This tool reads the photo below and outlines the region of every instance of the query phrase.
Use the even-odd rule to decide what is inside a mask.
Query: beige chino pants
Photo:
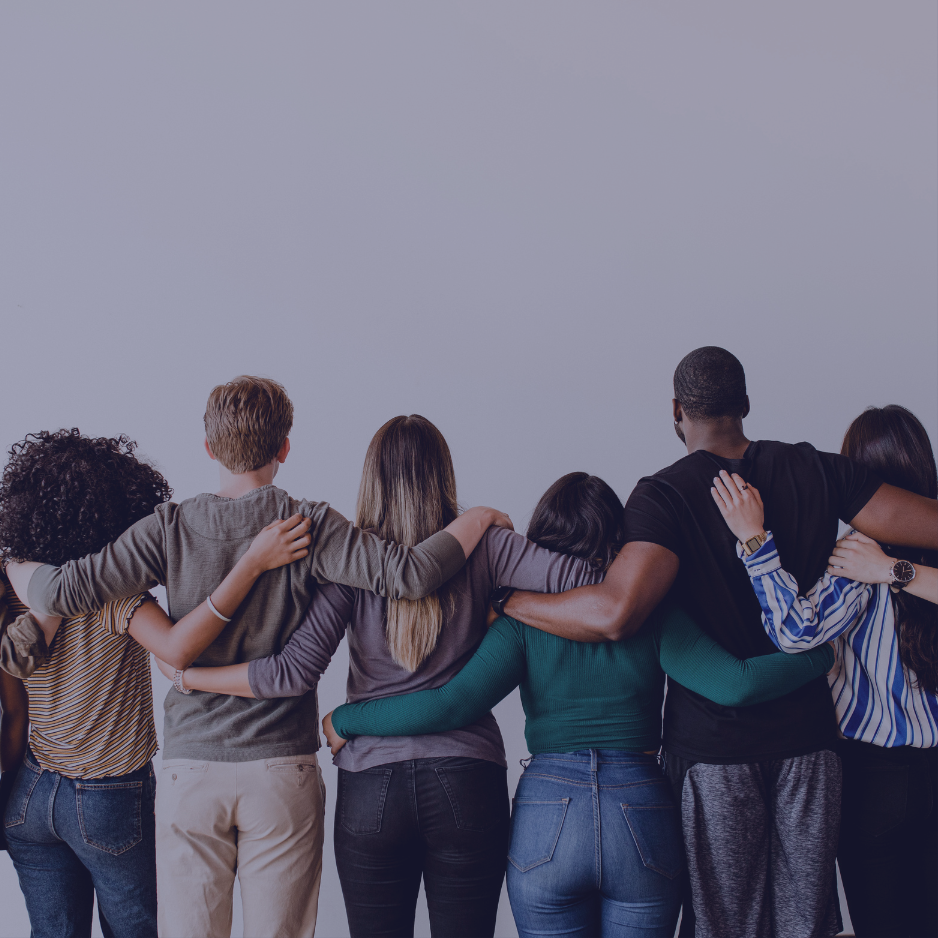
[[[163,761],[157,785],[156,810],[156,843],[159,934],[165,938],[228,938],[231,932],[233,881],[238,874],[242,901],[245,938],[312,938],[315,930],[321,876],[324,823],[324,787],[316,758],[315,754],[230,763],[175,759]]]

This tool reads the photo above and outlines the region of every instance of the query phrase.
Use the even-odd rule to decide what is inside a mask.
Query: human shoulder
[[[529,543],[525,537],[517,532],[498,526],[493,525],[486,530],[476,548],[468,557],[466,566],[473,571],[490,569],[494,558],[515,556],[521,554]]]

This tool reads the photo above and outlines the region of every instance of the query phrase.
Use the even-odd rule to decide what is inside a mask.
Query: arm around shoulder
[[[882,543],[898,544],[932,550],[938,550],[938,501],[921,496],[900,488],[884,483],[877,490],[867,503],[849,523],[863,534]]]
[[[314,522],[315,533],[311,550],[311,574],[322,583],[331,582],[364,589],[392,599],[420,599],[436,590],[460,569],[487,529],[493,524],[509,526],[511,522],[501,513],[489,508],[470,508],[446,528],[413,547],[387,541],[370,532],[359,529],[337,512],[327,506]]]
[[[42,565],[32,573],[28,587],[28,605],[43,614],[51,616],[73,617],[104,606],[108,602],[141,593],[165,581],[165,545],[161,511],[174,506],[161,505],[156,512],[140,520],[99,552],[67,563],[60,567]]]
[[[518,592],[512,594],[505,606],[505,613],[533,627],[573,640],[586,642],[619,641],[634,635],[648,616],[665,596],[676,578],[679,567],[679,557],[670,550],[655,543],[635,541],[624,546],[606,573],[605,579],[600,583],[552,595]]]

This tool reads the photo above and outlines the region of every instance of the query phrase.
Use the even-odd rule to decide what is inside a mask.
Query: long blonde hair
[[[356,508],[356,523],[360,528],[375,529],[383,539],[414,546],[451,523],[458,515],[455,477],[450,451],[442,434],[430,421],[419,415],[393,417],[377,431],[368,448]],[[443,621],[441,597],[438,591],[419,600],[386,600],[386,638],[393,661],[413,673],[436,647]]]

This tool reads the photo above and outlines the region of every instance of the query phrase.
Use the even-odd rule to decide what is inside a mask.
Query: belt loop
[[[598,758],[596,749],[590,749],[591,759],[591,773],[594,774],[598,771]]]

